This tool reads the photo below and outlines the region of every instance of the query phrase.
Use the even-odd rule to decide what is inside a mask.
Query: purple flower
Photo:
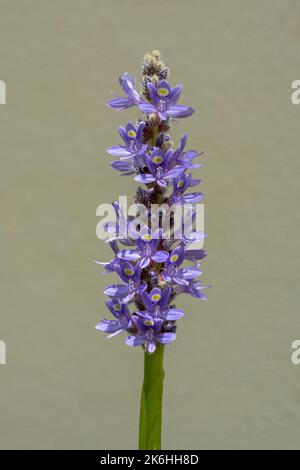
[[[97,324],[95,328],[110,334],[109,336],[113,336],[127,330],[131,328],[132,322],[132,318],[129,312],[128,306],[124,304],[118,299],[113,299],[115,300],[105,301],[106,305],[112,314],[117,320],[109,320],[103,319]]]
[[[176,165],[171,168],[171,166],[174,162],[173,157],[173,150],[171,149],[164,153],[162,149],[155,147],[154,148],[151,155],[145,154],[144,159],[146,165],[149,172],[138,174],[135,178],[135,180],[141,183],[148,184],[155,182],[160,186],[164,187],[168,184],[168,180],[178,177],[184,170],[184,166]]]
[[[183,134],[181,138],[181,140],[180,144],[178,148],[174,153],[174,156],[177,163],[181,165],[186,169],[194,169],[202,167],[204,165],[193,163],[193,161],[196,157],[200,156],[205,152],[198,152],[194,150],[191,150],[184,152],[184,149],[186,145],[187,141],[187,134]]]
[[[194,281],[196,282],[192,282],[187,285],[179,285],[175,286],[174,291],[176,295],[179,295],[183,293],[190,295],[201,300],[205,300],[208,298],[207,297],[202,291],[212,286],[203,286],[201,282],[199,281]]]
[[[138,334],[125,338],[125,344],[132,346],[138,346],[143,345],[149,353],[153,353],[156,348],[156,342],[164,345],[170,343],[176,339],[176,333],[161,333],[161,328],[163,324],[163,320],[149,316],[144,317],[136,320],[136,324],[138,328]]]
[[[177,102],[180,96],[182,89],[182,85],[178,85],[171,89],[169,82],[166,80],[161,80],[156,87],[153,83],[149,82],[147,85],[148,91],[151,98],[152,103],[140,102],[138,105],[141,111],[142,111],[146,114],[157,113],[160,119],[165,120],[169,117],[174,118],[182,118],[187,117],[194,113],[194,108],[180,105],[177,105]]]
[[[141,284],[141,268],[139,264],[134,265],[126,261],[119,260],[115,265],[115,270],[121,280],[126,284],[114,284],[106,287],[104,291],[105,294],[113,298],[117,298],[122,299],[124,303],[131,301],[135,295],[139,295],[148,288],[146,283]]]
[[[199,184],[200,180],[193,179],[191,174],[187,175],[188,174],[183,173],[173,180],[173,192],[171,198],[172,203],[178,204],[180,205],[198,203],[203,199],[203,194],[198,192],[191,193],[185,194],[183,193],[190,187]]]
[[[117,257],[123,260],[130,261],[139,261],[139,266],[143,269],[147,267],[152,260],[156,263],[162,263],[168,259],[169,255],[167,251],[157,249],[160,242],[159,231],[153,234],[153,239],[150,231],[144,228],[141,232],[140,237],[136,241],[137,246],[138,250],[121,250],[117,253]]]
[[[179,245],[178,247],[173,250],[170,254],[165,266],[165,270],[162,274],[166,282],[187,285],[201,274],[201,272],[198,268],[194,266],[179,268],[182,263],[184,259],[184,253],[185,249],[183,245]]]
[[[124,73],[119,79],[120,86],[126,95],[126,97],[117,97],[108,101],[107,104],[109,107],[118,110],[124,110],[130,107],[137,105],[140,101],[140,97],[138,93],[135,88],[135,81],[133,77],[127,73]]]
[[[169,307],[169,303],[171,295],[172,290],[170,286],[168,286],[163,290],[156,288],[152,289],[149,294],[145,291],[141,296],[145,306],[147,310],[138,312],[142,317],[151,315],[155,317],[159,317],[169,321],[174,321],[181,318],[184,314],[184,310]]]
[[[134,159],[137,164],[142,162],[141,157],[144,155],[148,148],[148,144],[143,144],[142,141],[143,130],[145,123],[141,122],[136,126],[129,122],[125,127],[119,125],[119,133],[125,144],[126,145],[111,146],[106,149],[108,153],[114,156],[120,157],[121,160],[130,159]]]
[[[116,215],[116,222],[111,221],[104,224],[103,226],[105,231],[111,235],[107,241],[110,245],[112,249],[116,255],[119,250],[117,240],[123,244],[130,246],[134,244],[134,240],[131,240],[128,236],[130,229],[130,225],[134,217],[130,216],[126,217],[120,209],[118,202],[113,202],[112,205]]]

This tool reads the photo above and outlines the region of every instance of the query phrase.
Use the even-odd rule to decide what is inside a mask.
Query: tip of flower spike
[[[155,50],[150,53],[147,53],[144,57],[142,63],[142,73],[143,77],[142,86],[142,94],[149,102],[150,96],[147,85],[150,82],[156,85],[162,80],[166,79],[169,74],[169,69],[165,65],[161,59],[161,53],[157,50]]]

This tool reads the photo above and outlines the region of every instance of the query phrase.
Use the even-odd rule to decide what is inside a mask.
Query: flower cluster
[[[116,110],[124,110],[134,106],[144,113],[143,119],[117,128],[123,143],[108,148],[107,152],[118,159],[111,162],[112,167],[123,175],[134,175],[134,180],[145,186],[137,189],[135,201],[148,209],[149,222],[135,230],[135,237],[131,233],[125,238],[120,234],[108,240],[115,257],[110,262],[102,263],[105,273],[116,273],[122,283],[110,285],[104,291],[109,298],[106,302],[106,306],[113,316],[113,320],[101,319],[95,328],[106,332],[111,336],[123,332],[127,332],[125,343],[131,346],[143,346],[146,351],[154,353],[157,343],[164,344],[172,342],[176,337],[176,321],[184,315],[184,311],[175,307],[175,298],[183,292],[199,299],[207,299],[203,291],[206,287],[197,279],[201,275],[200,262],[207,254],[203,249],[192,249],[191,243],[199,240],[204,233],[198,233],[191,239],[185,236],[177,239],[174,223],[170,232],[166,233],[161,217],[159,228],[153,231],[150,222],[151,208],[154,204],[166,207],[191,205],[202,200],[203,196],[200,192],[186,192],[201,182],[193,178],[190,171],[201,166],[193,161],[201,154],[193,150],[186,150],[187,134],[183,134],[178,148],[174,149],[169,132],[171,119],[189,117],[195,110],[191,107],[177,104],[183,87],[179,85],[172,88],[168,80],[168,70],[161,60],[158,51],[146,55],[143,61],[141,91],[137,91],[134,78],[125,72],[118,80],[125,96],[112,98],[106,105]],[[113,206],[116,214],[118,227],[122,214],[118,204],[114,202]],[[193,211],[192,219],[196,216]]]

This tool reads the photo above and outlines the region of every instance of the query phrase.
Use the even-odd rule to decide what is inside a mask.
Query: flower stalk
[[[139,433],[139,450],[161,450],[162,414],[163,387],[164,373],[163,366],[164,346],[159,345],[158,346],[153,354],[146,352],[144,354],[144,379],[142,389],[140,410]]]
[[[143,114],[144,118],[117,128],[123,143],[107,148],[107,153],[119,159],[112,161],[111,166],[123,175],[132,175],[139,185],[134,199],[138,207],[137,218],[125,218],[119,203],[112,204],[117,218],[115,223],[106,223],[104,227],[109,236],[108,241],[115,257],[107,263],[96,262],[103,266],[105,274],[116,273],[122,283],[108,285],[103,292],[109,297],[105,304],[114,318],[100,320],[95,328],[113,336],[126,331],[125,345],[136,347],[142,347],[144,351],[144,380],[142,389],[139,434],[139,448],[147,450],[157,450],[161,448],[162,403],[163,391],[163,357],[165,346],[176,339],[177,321],[183,317],[184,311],[176,307],[175,300],[183,293],[202,300],[207,298],[203,291],[206,287],[197,278],[201,275],[200,264],[207,253],[195,245],[205,237],[202,231],[193,229],[197,214],[195,205],[204,198],[201,192],[185,192],[202,182],[192,177],[192,170],[202,166],[193,161],[202,154],[194,150],[185,150],[188,135],[183,134],[179,146],[175,149],[169,133],[172,121],[190,116],[195,112],[192,107],[178,104],[183,85],[172,87],[167,79],[169,71],[161,59],[158,51],[145,55],[142,65],[142,79],[140,91],[136,90],[135,79],[126,72],[118,80],[125,96],[115,97],[107,102],[108,107],[120,111],[136,106]],[[183,209],[184,216],[177,227],[175,221],[176,209]],[[125,222],[126,236],[120,228]],[[189,219],[185,214],[185,208],[189,208]]]

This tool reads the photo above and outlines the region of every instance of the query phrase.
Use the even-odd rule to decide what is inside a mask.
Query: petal
[[[133,347],[142,345],[144,344],[146,339],[145,336],[141,335],[142,336],[130,336],[126,337],[124,341],[126,345],[131,346]]]
[[[188,204],[197,203],[203,200],[204,195],[203,194],[199,192],[200,193],[190,193],[182,196],[182,198],[181,198],[183,203]]]
[[[183,279],[190,280],[192,280],[196,278],[202,274],[200,270],[198,268],[194,267],[186,267],[188,268],[184,268],[179,271],[178,274],[180,273],[182,275]]]
[[[138,125],[136,133],[136,140],[139,142],[141,142],[143,133],[143,130],[145,126],[145,122],[141,121]]]
[[[164,178],[175,178],[179,176],[185,171],[185,167],[183,166],[175,166],[175,167],[169,170],[164,174]]]
[[[122,139],[125,143],[128,143],[128,139],[129,141],[127,134],[126,135],[126,130],[123,126],[119,126],[118,129],[118,131]]]
[[[147,88],[152,101],[155,105],[158,103],[157,92],[157,90],[154,84],[150,82],[147,83]]]
[[[168,258],[169,254],[168,252],[161,250],[163,251],[158,251],[156,254],[151,257],[151,259],[158,263],[163,263]]]
[[[191,115],[195,112],[194,108],[180,105],[176,105],[169,107],[167,111],[166,109],[166,114],[170,116],[171,117],[178,118],[182,118],[187,117]]]
[[[160,119],[164,121],[165,120],[168,118],[167,113],[159,111],[157,113]]]
[[[131,156],[131,152],[126,149],[125,147],[121,146],[113,146],[106,148],[107,153],[111,154],[111,155],[119,157],[124,156]]]
[[[138,251],[136,250],[122,250],[117,253],[117,257],[120,259],[128,261],[135,261],[139,259],[140,259],[140,255]]]
[[[146,173],[144,174],[142,173],[134,177],[135,181],[146,184],[150,183],[156,180],[155,179],[153,176],[153,175]]]
[[[148,286],[146,282],[145,284],[143,284],[136,289],[136,291],[139,295],[143,294],[146,290]]]
[[[159,305],[161,309],[166,309],[168,305],[170,299],[171,293],[172,290],[170,286],[167,286],[166,288],[162,290],[162,294],[160,302],[159,300]]]
[[[148,293],[145,291],[142,295],[142,300],[146,308],[150,311],[152,311],[154,307],[154,303],[152,302],[150,297]]]
[[[169,96],[169,102],[170,106],[172,106],[176,104],[179,98],[182,91],[182,85],[176,85],[172,90]]]
[[[158,303],[161,299],[162,294],[161,293],[161,289],[160,289],[156,287],[152,289],[149,295],[151,301],[154,305]]]
[[[207,257],[207,253],[205,250],[201,249],[197,249],[193,250],[194,249],[188,249],[190,250],[185,250],[184,258],[191,261],[203,259],[206,255]]]
[[[116,284],[108,286],[104,289],[104,293],[109,296],[112,297],[116,297],[121,298],[125,297],[128,293],[129,291],[129,287],[126,285],[121,285]]]
[[[152,104],[144,102],[142,102],[138,104],[139,109],[146,114],[151,114],[156,112],[156,109]]]
[[[202,180],[201,179],[191,178],[189,184],[190,187],[192,187],[196,186],[201,183]]]
[[[119,171],[132,171],[132,163],[128,162],[118,161],[113,161],[111,164],[111,166],[115,169]]]
[[[178,266],[183,262],[185,249],[183,245],[182,244],[178,246],[170,253],[169,262],[169,263]]]
[[[135,88],[135,82],[134,77],[133,77],[129,74],[126,71],[119,79],[120,86],[127,95],[130,100],[131,104],[132,105],[133,105],[139,101],[140,97],[138,93]]]
[[[102,320],[94,327],[98,330],[104,331],[104,332],[108,333],[112,333],[121,332],[123,329],[118,320]]]
[[[179,309],[172,308],[167,310],[163,313],[164,320],[165,319],[171,321],[173,321],[182,318],[184,314],[184,311]]]
[[[150,258],[143,257],[140,263],[140,265],[141,269],[145,269],[150,263]]]
[[[124,110],[132,106],[132,105],[129,99],[128,98],[118,97],[110,100],[106,103],[108,107],[109,107],[116,110]]]
[[[173,281],[177,284],[184,286],[189,286],[189,282],[181,277],[179,276],[173,276]]]
[[[155,351],[156,347],[155,343],[153,340],[149,342],[146,347],[147,351],[151,354]]]
[[[159,343],[163,344],[167,344],[175,340],[176,338],[176,334],[174,333],[160,333],[162,334],[157,334],[156,333],[155,338]]]
[[[171,90],[170,84],[167,79],[163,79],[161,80],[160,80],[157,86],[157,90],[159,88],[164,88],[168,90],[170,94]]]

